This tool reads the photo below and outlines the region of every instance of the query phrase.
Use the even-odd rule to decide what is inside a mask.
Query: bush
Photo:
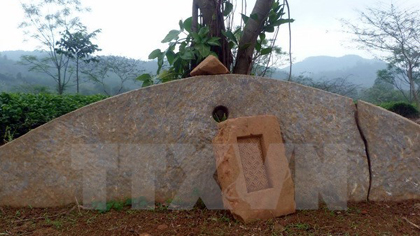
[[[94,102],[104,99],[107,96],[101,95],[92,95],[88,96],[80,95],[68,95],[40,94],[0,93],[0,145],[10,141],[51,120],[65,114]]]
[[[392,103],[388,103],[382,104],[380,106],[388,110],[398,114],[407,118],[416,118],[420,116],[420,114],[417,108],[413,105],[409,103],[403,102],[396,102]]]

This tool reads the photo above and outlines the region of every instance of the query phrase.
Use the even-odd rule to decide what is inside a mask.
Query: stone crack
[[[364,144],[368,163],[369,175],[369,184],[368,191],[366,199],[367,199],[368,202],[369,200],[372,184],[372,172],[371,161],[369,153],[369,146],[366,138],[361,128],[359,121],[358,108],[357,104],[355,104],[356,109],[355,116],[356,125],[357,127]]]

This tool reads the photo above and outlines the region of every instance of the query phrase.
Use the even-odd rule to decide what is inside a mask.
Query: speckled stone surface
[[[144,197],[151,198],[155,197],[157,201],[173,200],[191,207],[200,196],[209,208],[221,206],[220,189],[212,176],[216,170],[213,155],[212,140],[217,134],[217,124],[212,117],[212,110],[220,104],[229,108],[229,118],[262,115],[275,115],[279,121],[286,149],[286,154],[295,184],[297,207],[301,204],[311,205],[318,201],[319,191],[325,201],[342,200],[343,192],[349,200],[361,201],[366,199],[369,182],[369,173],[365,148],[356,124],[355,109],[352,99],[292,83],[243,75],[220,75],[216,76],[199,76],[145,88],[119,95],[80,109],[52,121],[5,145],[0,148],[0,205],[45,207],[73,203],[75,199],[94,202],[106,200]]]
[[[372,173],[372,185],[369,200],[380,201],[386,200],[395,201],[409,199],[420,199],[420,125],[382,108],[359,100],[358,105],[358,117],[361,129],[367,141]]]

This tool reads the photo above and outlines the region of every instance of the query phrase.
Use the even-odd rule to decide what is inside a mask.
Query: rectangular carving
[[[268,180],[266,169],[264,165],[263,152],[261,142],[261,136],[252,136],[248,137],[238,137],[237,139],[242,166],[248,193],[253,192],[269,188],[271,187]]]

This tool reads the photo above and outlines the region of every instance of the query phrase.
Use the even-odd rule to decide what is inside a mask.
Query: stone
[[[264,115],[266,116],[257,116],[229,119],[219,124],[219,132],[213,141],[215,152],[218,180],[222,190],[222,197],[225,208],[230,210],[236,219],[246,223],[261,219],[268,219],[293,213],[295,212],[296,205],[294,199],[294,186],[285,152],[284,146],[279,125],[276,116]]]
[[[210,55],[200,63],[197,67],[192,70],[190,74],[191,76],[206,75],[210,75],[229,74],[229,70],[215,57],[216,56]]]
[[[367,142],[367,146],[370,160],[372,179],[369,199],[375,201],[395,201],[411,199],[420,199],[420,125],[401,116],[369,103],[360,101],[358,103],[358,118],[361,130]]]
[[[297,209],[317,207],[319,193],[328,202],[340,201],[344,198],[354,201],[365,201],[369,184],[369,171],[365,148],[355,120],[356,108],[352,99],[293,83],[245,75],[218,75],[214,76],[198,76],[132,91],[101,101],[60,117],[0,147],[0,206],[31,207],[52,207],[75,203],[76,197],[80,204],[85,204],[114,200],[139,199],[143,202],[164,202],[171,201],[182,202],[184,208],[192,208],[200,197],[209,209],[223,209],[220,187],[213,177],[216,170],[212,142],[218,131],[218,124],[211,115],[215,107],[223,104],[229,111],[228,119],[269,114],[276,116],[280,125],[290,169],[294,183]]]

